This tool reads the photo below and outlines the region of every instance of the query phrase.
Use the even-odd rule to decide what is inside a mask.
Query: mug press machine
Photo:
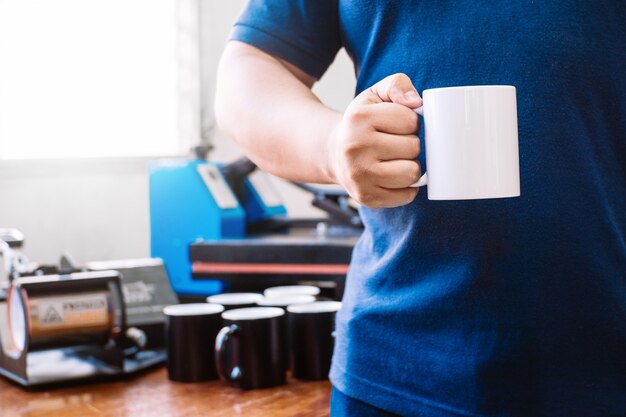
[[[0,375],[24,386],[31,387],[76,381],[101,379],[131,374],[164,362],[166,358],[165,348],[163,306],[178,303],[170,288],[163,263],[158,259],[141,259],[87,263],[84,267],[76,267],[68,255],[64,255],[58,265],[43,265],[29,261],[22,251],[23,235],[15,229],[0,229]]]
[[[321,219],[288,219],[285,208],[269,177],[245,157],[226,165],[206,161],[206,154],[199,153],[196,160],[162,160],[150,166],[150,200],[151,256],[163,259],[174,290],[182,300],[197,300],[213,294],[230,291],[261,291],[269,286],[307,283],[320,286],[323,295],[337,299],[341,297],[353,247],[362,231],[360,217],[344,191],[293,183],[297,186],[313,194],[313,205],[325,211],[329,216]]]

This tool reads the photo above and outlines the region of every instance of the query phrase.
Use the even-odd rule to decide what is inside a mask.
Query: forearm
[[[227,45],[219,66],[216,96],[216,116],[220,127],[242,147],[251,160],[264,170],[278,176],[295,181],[322,183],[331,183],[335,181],[329,158],[328,143],[334,130],[341,120],[342,114],[323,105],[310,89],[314,80],[304,74],[295,74],[278,60],[250,46],[232,41]]]

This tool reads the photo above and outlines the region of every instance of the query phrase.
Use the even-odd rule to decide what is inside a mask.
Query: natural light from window
[[[179,152],[177,136],[177,107],[176,0],[0,0],[0,159],[107,157],[170,155]]]

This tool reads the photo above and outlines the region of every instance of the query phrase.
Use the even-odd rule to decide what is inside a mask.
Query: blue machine
[[[227,166],[199,159],[195,160],[167,160],[156,162],[150,166],[150,202],[151,256],[164,259],[174,292],[194,296],[204,296],[222,292],[222,281],[209,279],[193,280],[189,252],[190,243],[208,240],[241,239],[246,237],[246,229],[249,224],[267,219],[286,216],[286,210],[264,173],[259,171],[253,175],[247,175],[255,168],[248,160],[242,160]]]

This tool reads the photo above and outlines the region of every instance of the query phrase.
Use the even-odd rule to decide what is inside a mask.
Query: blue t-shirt
[[[484,0],[252,0],[235,26],[232,37],[289,61],[317,78],[322,75],[343,46],[353,59],[358,80],[356,94],[394,72],[408,73],[418,90],[448,86],[492,84],[515,85],[518,101],[521,190],[520,198],[464,201],[429,201],[424,191],[411,204],[393,209],[361,210],[366,229],[354,252],[342,310],[338,316],[335,356],[331,373],[332,383],[345,394],[401,415],[427,417],[477,416],[626,417],[626,2],[619,0],[492,1]]]

